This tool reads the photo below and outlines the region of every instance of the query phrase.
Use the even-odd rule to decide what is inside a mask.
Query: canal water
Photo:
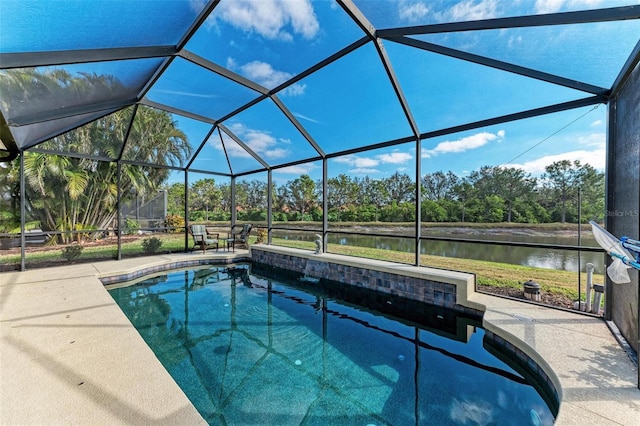
[[[523,247],[473,243],[461,241],[449,241],[427,240],[421,242],[421,254],[490,261],[519,265],[577,272],[578,268],[584,272],[588,262],[594,264],[597,273],[603,273],[605,265],[605,254],[600,252],[586,252],[573,250]],[[519,242],[560,246],[576,246],[578,242],[577,235],[533,235],[522,233],[507,233],[475,232],[471,234],[459,233],[453,234],[449,231],[428,230],[423,237],[442,237],[460,239],[491,241]],[[414,252],[414,239],[405,237],[340,234],[335,232],[330,234],[328,243],[409,252]],[[313,241],[315,237],[313,232],[275,231],[274,236],[306,241]],[[589,232],[580,238],[582,247],[600,247]]]

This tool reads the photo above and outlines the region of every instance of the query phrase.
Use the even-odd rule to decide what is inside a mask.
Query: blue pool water
[[[553,424],[554,414],[524,371],[487,344],[477,318],[468,318],[454,312],[331,283],[309,283],[284,275],[240,265],[232,268],[223,267],[171,272],[133,285],[110,289],[110,293],[171,375],[207,421],[215,425],[544,425]]]

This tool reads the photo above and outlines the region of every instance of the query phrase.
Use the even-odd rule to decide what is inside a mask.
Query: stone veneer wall
[[[304,274],[313,278],[321,278],[398,296],[452,309],[474,315],[482,315],[481,311],[458,304],[457,295],[457,285],[418,277],[383,271],[373,270],[368,268],[331,262],[321,257],[317,260],[299,256],[269,251],[263,251],[253,245],[251,252],[252,262],[260,263],[274,267]]]

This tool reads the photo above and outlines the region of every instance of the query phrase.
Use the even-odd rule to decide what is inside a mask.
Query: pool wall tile
[[[103,285],[110,285],[135,280],[144,276],[171,270],[196,267],[210,265],[224,265],[234,263],[241,261],[248,261],[248,258],[241,259],[237,258],[202,258],[193,260],[165,263],[158,265],[150,266],[133,271],[128,273],[103,277],[99,278]]]
[[[251,262],[262,264],[303,274],[309,277],[329,280],[339,282],[357,287],[361,287],[380,292],[399,296],[476,315],[482,311],[460,305],[458,299],[458,288],[455,284],[399,273],[395,273],[334,262],[325,256],[317,256],[317,259],[311,259],[303,255],[297,256],[278,252],[264,246],[253,246],[251,250]]]
[[[485,330],[485,338],[486,346],[492,347],[503,354],[510,359],[515,360],[523,371],[523,374],[536,380],[544,392],[544,396],[550,407],[555,407],[556,411],[560,398],[559,393],[552,380],[540,365],[523,351],[508,341],[489,330]]]

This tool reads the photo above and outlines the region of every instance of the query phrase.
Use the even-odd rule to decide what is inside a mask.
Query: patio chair
[[[218,238],[219,234],[208,234],[205,225],[190,225],[190,232],[193,238],[194,244],[192,251],[197,247],[200,247],[205,254],[207,248],[211,247],[215,247],[216,251],[218,251],[219,245],[219,240]]]
[[[248,248],[248,241],[250,232],[252,228],[252,224],[237,224],[232,226],[231,231],[228,235],[227,242],[227,248],[232,247],[233,251],[235,251],[235,247],[238,243]]]

